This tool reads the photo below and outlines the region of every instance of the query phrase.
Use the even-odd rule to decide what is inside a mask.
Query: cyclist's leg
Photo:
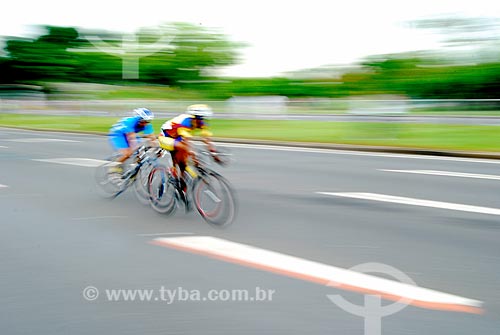
[[[186,184],[183,177],[185,171],[189,170],[187,163],[190,156],[191,149],[189,142],[185,141],[180,137],[176,138],[160,135],[158,138],[159,145],[164,149],[169,151],[171,155],[173,166],[171,172],[173,176],[180,181],[181,185],[181,189],[186,190]]]
[[[178,166],[179,165],[181,186],[184,191],[186,191],[186,182],[184,179],[184,175],[186,172],[189,173],[188,161],[191,154],[191,148],[189,142],[178,139],[175,143],[175,147],[174,158]]]
[[[118,134],[110,134],[109,139],[110,143],[114,150],[120,153],[120,155],[116,161],[118,165],[112,168],[110,172],[121,173],[123,172],[123,164],[133,153],[129,143],[125,134],[116,133]]]
[[[175,139],[171,137],[160,134],[158,137],[158,143],[161,148],[169,152],[171,156],[172,162],[172,166],[170,170],[172,176],[177,177],[176,166],[177,168],[177,163],[175,157]]]

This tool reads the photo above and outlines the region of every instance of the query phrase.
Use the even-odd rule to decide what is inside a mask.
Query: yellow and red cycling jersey
[[[201,120],[196,121],[196,117],[192,115],[186,114],[182,114],[172,119],[167,121],[163,124],[161,128],[160,141],[160,146],[170,151],[174,149],[174,142],[180,141],[185,138],[189,138],[193,137],[192,132],[195,130],[200,130],[200,135],[203,137],[208,137],[212,136],[208,126],[205,121]],[[163,136],[166,138],[161,138]]]
[[[200,120],[198,127],[195,123],[195,116],[187,114],[182,114],[172,119],[167,121],[162,125],[161,129],[163,135],[176,139],[180,137],[192,137],[192,131],[198,129],[201,131],[200,135],[204,137],[213,136],[204,120]]]

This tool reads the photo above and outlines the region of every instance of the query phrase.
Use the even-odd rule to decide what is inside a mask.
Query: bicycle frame
[[[149,148],[144,145],[142,145],[135,150],[131,157],[135,162],[134,166],[127,170],[121,176],[117,176],[117,181],[108,180],[108,182],[115,185],[116,189],[117,190],[110,192],[111,198],[112,200],[128,189],[136,180],[137,176],[141,170],[146,165],[150,165],[154,167],[160,164],[158,161],[159,155],[159,151],[155,157],[146,154],[150,148]],[[136,190],[139,200],[144,203],[149,201],[146,190],[143,191],[144,194],[139,194],[139,190]],[[100,167],[105,169],[110,164],[107,163]],[[109,179],[111,177],[109,175],[105,178]],[[145,199],[143,201],[141,197]]]

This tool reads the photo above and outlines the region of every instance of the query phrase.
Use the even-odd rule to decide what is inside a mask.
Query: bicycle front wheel
[[[112,169],[118,164],[110,157],[106,162],[97,167],[95,171],[95,177],[96,183],[101,191],[103,191],[99,193],[106,198],[111,198],[115,197],[123,191],[125,187],[125,183],[122,178],[121,174]]]
[[[162,214],[171,214],[177,209],[177,199],[175,186],[170,181],[170,173],[167,167],[161,166],[153,168],[149,174],[148,182],[149,196],[149,203],[154,210]]]
[[[134,189],[136,196],[140,203],[144,205],[150,205],[149,196],[149,175],[151,170],[151,165],[143,165],[135,177],[134,185]]]
[[[232,224],[236,216],[237,206],[236,197],[231,185],[225,178],[214,172],[212,172],[196,180],[193,190],[195,206],[200,214],[206,222],[215,227],[222,228]]]

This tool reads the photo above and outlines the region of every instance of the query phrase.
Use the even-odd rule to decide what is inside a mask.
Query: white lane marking
[[[490,159],[483,159],[455,157],[447,157],[427,155],[404,154],[388,153],[379,153],[358,151],[346,150],[299,147],[275,145],[255,144],[233,143],[225,142],[222,140],[217,142],[218,145],[225,147],[230,147],[247,149],[266,150],[283,151],[327,154],[348,155],[358,156],[377,157],[394,158],[427,160],[450,161],[475,163],[496,164],[500,164],[500,160]],[[94,139],[98,139],[102,138],[94,135],[71,133],[71,136],[77,136]],[[49,133],[60,134],[58,132],[43,131]],[[33,131],[25,130],[18,130],[21,131],[33,133]]]
[[[411,159],[430,160],[447,161],[492,164],[500,164],[500,160],[488,159],[453,157],[447,157],[427,155],[403,154],[383,153],[379,153],[356,151],[332,149],[311,148],[299,147],[275,146],[271,145],[249,144],[218,142],[216,144],[225,147],[230,147],[247,149],[280,151],[297,152],[310,153],[333,154],[341,155],[364,156],[373,157],[396,158]]]
[[[0,183],[0,188],[6,188],[9,186],[1,184]]]
[[[194,235],[194,233],[188,232],[173,232],[171,233],[163,233],[141,234],[137,234],[137,236],[146,237],[164,236],[173,235]]]
[[[496,180],[500,180],[500,176],[496,175],[476,174],[469,173],[453,172],[448,171],[426,170],[397,170],[383,169],[379,169],[379,171],[390,172],[400,173],[419,174],[427,175],[444,176],[457,177],[468,178],[483,179]]]
[[[360,245],[332,245],[328,247],[337,248],[353,248],[360,249],[358,248],[376,249],[380,249],[380,247],[378,246]]]
[[[500,215],[500,209],[468,205],[444,202],[443,202],[395,196],[381,194],[369,193],[345,192],[317,192],[315,193],[326,195],[349,198],[359,199],[402,204],[418,206],[444,209],[477,213],[495,215]]]
[[[128,217],[126,216],[99,216],[97,217],[87,217],[73,218],[70,220],[93,220],[110,219],[124,219]]]
[[[13,139],[5,140],[10,142],[27,143],[37,143],[56,142],[66,142],[77,143],[81,143],[81,141],[69,140],[63,139],[43,138],[24,138],[20,139]]]
[[[381,293],[385,297],[389,296],[410,299],[427,305],[456,306],[480,308],[483,303],[480,301],[394,281],[325,264],[251,246],[209,236],[189,236],[185,237],[157,238],[151,243],[159,245],[205,255],[239,264],[282,274],[326,285],[336,283],[340,287],[356,289],[371,292]]]
[[[388,153],[380,153],[346,150],[299,147],[275,145],[255,144],[233,143],[225,142],[221,140],[216,143],[223,147],[230,147],[248,149],[281,151],[298,152],[311,153],[330,154],[358,156],[377,157],[394,158],[411,159],[430,160],[447,161],[491,164],[500,164],[500,160],[488,159],[457,157],[447,157],[427,155],[404,154]],[[97,137],[94,135],[72,133],[72,136],[77,136],[94,139],[100,139],[103,137]],[[27,132],[33,133],[33,131],[24,130]],[[44,132],[51,133],[49,130]],[[63,141],[72,141],[70,140],[60,140]]]
[[[53,159],[33,159],[33,161],[61,164],[88,167],[96,167],[101,165],[105,163],[107,161],[94,159],[84,158],[55,158]]]
[[[10,193],[8,194],[0,194],[0,197],[6,197],[11,198],[18,197],[22,198],[33,197],[44,197],[48,196],[44,194],[24,193],[13,193],[15,194]]]
[[[0,146],[0,148],[5,149],[9,148],[5,146]]]

